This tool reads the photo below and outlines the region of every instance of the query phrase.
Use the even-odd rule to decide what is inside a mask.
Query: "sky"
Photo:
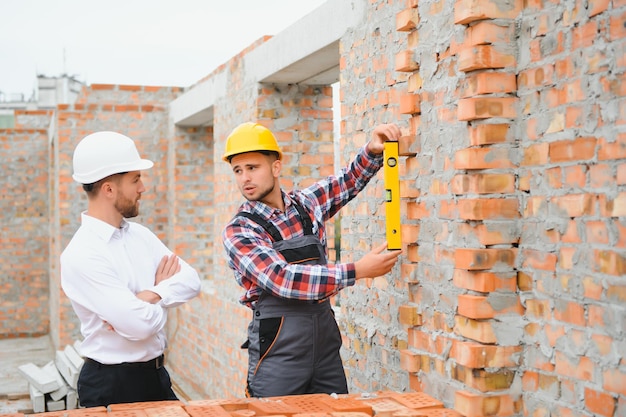
[[[326,0],[65,0],[0,0],[2,15],[0,26],[0,91],[7,97],[23,94],[27,100],[37,88],[37,75],[53,76],[70,75],[83,83],[175,86],[188,87],[204,77],[264,35],[276,35],[325,2]]]

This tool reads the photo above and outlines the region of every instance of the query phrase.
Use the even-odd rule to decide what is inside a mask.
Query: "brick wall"
[[[340,44],[341,135],[338,139],[340,164],[346,164],[378,123],[396,121],[404,131],[400,142],[403,255],[399,264],[388,276],[364,280],[337,297],[344,344],[342,352],[352,392],[382,390],[426,392],[463,415],[623,415],[626,411],[625,331],[626,271],[626,151],[625,30],[626,2],[617,0],[517,1],[492,0],[386,1],[369,1],[363,22],[345,33]],[[241,58],[247,49],[207,77],[227,72],[227,96],[215,100],[213,127],[184,128],[167,125],[167,104],[181,91],[155,87],[93,85],[83,91],[77,104],[56,109],[50,148],[43,131],[11,130],[2,152],[7,161],[24,150],[23,140],[39,144],[26,152],[50,164],[50,217],[49,256],[50,314],[43,308],[34,327],[11,319],[2,321],[6,334],[22,334],[24,328],[43,328],[48,314],[52,333],[61,344],[78,335],[75,320],[58,284],[58,255],[76,229],[85,198],[71,179],[71,149],[89,131],[116,128],[138,139],[141,152],[157,164],[149,173],[141,218],[200,271],[204,280],[202,295],[171,313],[169,367],[209,398],[242,397],[247,358],[241,348],[250,315],[237,301],[240,293],[224,258],[219,234],[242,200],[227,164],[220,160],[228,132],[242,121],[257,120],[274,130],[285,151],[284,188],[305,186],[331,172],[333,146],[330,86],[260,85],[246,77]],[[382,172],[341,214],[341,261],[355,260],[385,237]],[[32,288],[18,290],[19,276],[12,269],[2,289],[19,299],[31,297]],[[47,126],[39,117],[23,115],[28,124]],[[43,191],[30,197],[36,205],[46,205]],[[18,183],[5,178],[7,190]],[[16,225],[4,219],[3,230]],[[45,290],[34,295],[45,301]],[[3,200],[7,212],[14,208]]]
[[[0,337],[36,336],[47,334],[50,320],[48,270],[48,187],[49,177],[47,167],[49,149],[47,131],[39,129],[28,129],[20,126],[15,129],[0,129],[0,159],[2,163],[0,211],[2,215],[0,231],[0,294]]]

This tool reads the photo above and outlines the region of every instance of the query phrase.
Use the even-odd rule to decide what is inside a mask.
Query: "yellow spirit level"
[[[400,207],[399,184],[399,146],[397,141],[389,141],[384,143],[384,179],[385,193],[386,215],[386,236],[389,250],[399,250],[402,248],[401,241]]]

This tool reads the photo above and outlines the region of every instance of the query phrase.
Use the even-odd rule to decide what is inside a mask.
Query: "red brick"
[[[456,175],[452,180],[451,188],[453,193],[458,194],[484,194],[513,193],[515,190],[515,176],[512,174],[468,174],[466,175]]]
[[[482,292],[489,292],[501,290],[514,292],[517,288],[517,278],[514,272],[484,272],[461,269],[455,269],[453,277],[454,285],[460,288]]]
[[[508,219],[520,218],[519,203],[517,199],[509,199],[505,198],[499,199],[492,199],[486,198],[484,199],[460,199],[457,204],[458,217],[465,220],[485,220]]]
[[[521,402],[520,398],[514,399],[510,394],[496,395],[484,393],[478,394],[465,391],[456,391],[454,406],[455,410],[467,417],[502,416],[513,416],[521,411]]]
[[[509,136],[509,124],[501,124],[479,124],[469,127],[470,137],[470,145],[474,146],[501,143],[513,140]]]
[[[585,387],[584,397],[586,409],[596,415],[611,417],[614,415],[615,409],[615,397],[607,393],[598,391],[587,387]]]
[[[523,159],[521,163],[522,167],[523,166],[546,165],[548,163],[549,145],[548,143],[539,143],[541,144],[531,145],[523,149]]]
[[[477,45],[479,46],[465,47],[459,51],[458,66],[460,71],[467,72],[484,69],[494,69],[511,68],[516,65],[516,60],[514,55],[502,51],[498,46],[488,45]]]
[[[478,98],[467,98],[459,100],[457,114],[459,120],[466,121],[496,117],[509,118],[513,119],[517,117],[517,112],[515,108],[518,99],[511,97],[482,97]]]
[[[408,8],[396,14],[396,30],[399,31],[409,32],[415,29],[419,22],[419,14],[417,8]]]
[[[514,314],[518,316],[524,314],[524,308],[521,304],[518,297],[507,295],[501,295],[495,294],[488,296],[483,296],[468,294],[462,294],[458,296],[458,314],[474,319],[485,319],[496,318],[497,316]]]
[[[399,156],[416,156],[416,154],[420,152],[421,148],[421,142],[418,135],[404,135],[399,138],[398,142],[399,152]]]
[[[482,72],[475,74],[469,74],[463,81],[461,88],[461,98],[470,97],[483,94],[502,93],[509,93],[517,90],[516,83],[516,78],[514,74],[512,74],[501,72]]]
[[[510,268],[514,266],[516,261],[517,249],[477,249],[457,248],[454,252],[454,256],[455,268],[459,269],[476,270],[484,270],[496,267],[503,267]]]
[[[458,236],[462,239],[471,242],[475,240],[482,245],[489,246],[499,244],[511,244],[519,242],[520,232],[513,224],[498,222],[496,223],[486,223],[476,224],[462,223],[457,226]]]
[[[596,200],[595,195],[589,194],[576,194],[574,195],[567,195],[551,198],[550,202],[556,210],[556,213],[562,216],[573,218],[577,217],[593,215],[595,213],[594,204]]]
[[[613,368],[602,371],[603,389],[609,392],[619,394],[623,396],[626,395],[626,373],[624,370],[617,368]]]
[[[483,148],[470,148],[457,151],[454,156],[454,169],[464,169],[468,170],[477,169],[486,169],[509,168],[514,167],[509,149],[485,147]]]
[[[477,20],[492,19],[514,19],[521,13],[523,6],[523,0],[517,0],[504,3],[497,0],[457,0],[454,9],[454,23],[459,24],[468,24]]]
[[[418,94],[405,94],[400,97],[399,113],[404,114],[417,114],[421,113],[420,106],[420,99],[422,97]]]
[[[417,305],[401,305],[398,309],[398,319],[399,323],[403,325],[412,327],[421,325],[422,323],[421,315],[419,314],[417,309]]]
[[[597,249],[593,251],[593,269],[597,272],[615,276],[622,276],[626,275],[626,255],[614,251]]]
[[[508,346],[486,345],[480,343],[465,341],[454,340],[450,354],[450,358],[455,360],[455,362],[466,367],[475,369],[488,368],[513,367],[517,366],[521,363],[522,346]]]
[[[497,340],[491,324],[489,321],[480,321],[471,319],[458,315],[455,318],[454,332],[459,335],[478,342],[490,344],[496,344]]]
[[[611,199],[605,195],[601,195],[599,199],[600,206],[601,210],[601,215],[604,217],[622,217],[626,216],[626,192],[619,192],[616,197]]]
[[[597,143],[597,139],[593,138],[576,138],[578,139],[553,142],[549,144],[549,153],[550,161],[555,163],[562,162],[583,161],[591,159],[595,156],[595,151]]]
[[[556,267],[557,258],[555,254],[549,252],[530,249],[523,249],[521,255],[522,266],[525,268],[532,268],[542,270],[551,271],[555,271]]]
[[[603,138],[599,139],[598,144],[598,160],[626,159],[626,133],[617,134],[617,138],[614,142],[610,142]]]
[[[581,380],[582,381],[592,381],[594,373],[594,365],[590,357],[578,356],[575,358],[567,357],[564,353],[557,351],[555,357],[555,372],[560,375]]]
[[[510,44],[513,42],[514,30],[514,25],[508,25],[500,23],[494,23],[491,21],[482,21],[467,28],[465,34],[465,39],[463,43],[466,46],[473,46],[489,44]]]
[[[419,70],[419,65],[414,59],[414,55],[412,50],[405,50],[396,54],[395,59],[395,70],[401,72],[413,72]]]

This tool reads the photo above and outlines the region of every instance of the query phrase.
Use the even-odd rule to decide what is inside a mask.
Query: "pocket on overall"
[[[261,361],[270,349],[279,335],[282,325],[283,321],[283,317],[276,317],[272,318],[261,319],[259,323],[259,333],[260,355],[259,361]]]

